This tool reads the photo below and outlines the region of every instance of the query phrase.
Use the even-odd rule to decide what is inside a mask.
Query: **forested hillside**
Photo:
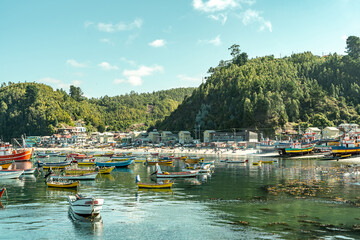
[[[131,130],[145,130],[154,125],[156,121],[161,121],[173,111],[175,110],[184,97],[191,94],[194,88],[181,88],[141,94],[134,93],[113,97],[106,96],[99,99],[86,99],[79,87],[71,86],[69,93],[61,89],[54,90],[49,86],[43,84],[33,83],[11,83],[7,84],[3,83],[0,89],[0,138],[4,140],[8,140],[13,137],[18,137],[23,134],[44,136],[53,134],[56,128],[67,126],[74,126],[75,121],[80,121],[90,131],[106,131],[117,130],[122,131]]]
[[[321,127],[337,125],[342,122],[351,122],[360,123],[360,38],[352,36],[347,39],[346,55],[342,56],[335,54],[324,56],[316,56],[309,52],[294,54],[289,57],[277,58],[270,56],[260,57],[249,60],[246,53],[242,52],[237,44],[230,47],[232,59],[228,61],[221,61],[217,67],[209,69],[209,76],[206,81],[169,116],[164,121],[157,124],[157,129],[177,130],[212,129],[226,131],[230,131],[234,128],[249,128],[262,130],[270,134],[276,129],[283,126],[288,122],[292,122],[304,127],[309,125]]]

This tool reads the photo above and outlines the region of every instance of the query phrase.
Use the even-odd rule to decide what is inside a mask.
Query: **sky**
[[[234,44],[240,45],[240,49],[252,58],[259,56],[272,55],[279,57],[309,51],[316,55],[322,55],[332,53],[345,54],[346,40],[347,36],[360,36],[360,1],[356,0],[201,0],[101,0],[0,0],[0,82],[34,82],[47,84],[55,89],[65,89],[68,93],[70,85],[79,86],[87,98],[95,97],[123,95],[132,91],[139,93],[163,90],[180,87],[198,87],[208,75],[208,68],[217,66],[220,60],[231,60],[229,47]]]

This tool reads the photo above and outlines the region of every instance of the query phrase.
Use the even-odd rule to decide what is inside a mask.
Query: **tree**
[[[248,56],[247,53],[243,52],[241,54],[240,46],[236,44],[234,44],[227,50],[231,50],[231,56],[233,57],[232,62],[237,65],[240,66],[244,65],[247,61],[248,60]]]
[[[360,57],[360,38],[355,36],[349,36],[346,41],[347,46],[346,47],[346,51],[350,57],[356,59]]]
[[[76,87],[73,85],[71,85],[70,88],[70,93],[69,93],[71,97],[75,100],[79,102],[80,101],[84,100],[83,93],[81,89],[79,88],[81,87]]]

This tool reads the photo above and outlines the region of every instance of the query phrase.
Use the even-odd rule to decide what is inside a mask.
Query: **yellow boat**
[[[2,168],[3,169],[7,169],[11,166],[14,161],[12,161],[2,164],[1,162],[0,165]]]
[[[46,182],[47,186],[51,187],[62,188],[74,188],[78,187],[79,183],[79,181],[69,183],[63,182],[59,182],[49,181],[51,182]]]
[[[157,165],[155,164],[164,165],[169,165],[173,164],[173,160],[163,160],[161,161],[147,161],[148,165]]]
[[[270,161],[261,161],[261,163],[270,164],[271,164],[275,161],[271,160],[268,160]]]
[[[173,182],[165,183],[144,183],[138,182],[137,184],[139,188],[157,189],[171,188],[173,184]]]
[[[198,164],[200,162],[204,161],[204,157],[200,158],[187,158],[185,161],[185,163],[194,164]]]
[[[78,162],[77,164],[80,166],[94,166],[95,164],[95,162]]]
[[[251,164],[256,165],[261,165],[262,161],[257,161],[259,162],[254,162]]]
[[[65,173],[67,174],[74,175],[84,174],[89,173],[96,172],[96,169],[94,168],[89,169],[75,168],[71,169],[71,168],[69,169],[65,169]],[[111,172],[115,167],[106,167],[104,168],[100,168],[99,171],[100,174],[110,174]]]
[[[66,165],[62,166],[43,166],[43,169],[50,169],[48,168],[55,169],[64,169],[70,165],[71,164],[68,165],[64,166]]]
[[[144,163],[148,160],[146,159],[135,159],[134,162],[137,163]]]

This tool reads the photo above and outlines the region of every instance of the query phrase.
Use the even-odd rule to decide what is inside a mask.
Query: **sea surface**
[[[134,163],[128,168],[114,170],[110,175],[98,176],[95,181],[82,181],[77,191],[71,190],[48,188],[44,182],[44,173],[38,172],[32,176],[26,176],[19,179],[1,180],[0,187],[6,187],[8,192],[2,196],[0,210],[0,239],[172,239],[350,239],[360,239],[360,169],[355,165],[344,162],[301,159],[268,158],[251,155],[231,159],[247,159],[249,163],[223,163],[220,156],[206,157],[206,160],[216,160],[213,174],[190,179],[176,179],[171,190],[140,190],[135,183],[135,175],[140,175],[142,182],[150,182],[156,180],[150,175],[155,171],[154,167],[146,166],[142,163]],[[77,194],[104,198],[104,204],[100,216],[92,221],[75,216],[70,212],[67,196]],[[184,164],[182,160],[175,160],[174,166],[163,166],[164,171],[179,171]],[[252,165],[259,160],[276,160],[271,164]],[[44,161],[59,161],[60,158],[53,157]]]

